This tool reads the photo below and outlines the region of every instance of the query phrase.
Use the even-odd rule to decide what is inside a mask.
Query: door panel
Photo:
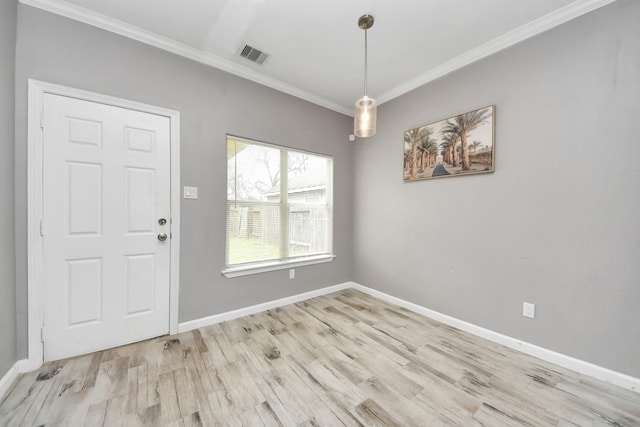
[[[155,144],[155,136],[154,132],[142,129],[126,128],[125,132],[126,145],[128,150],[150,153],[152,154],[154,152]]]
[[[67,272],[66,283],[68,307],[67,310],[69,314],[68,322],[70,326],[85,324],[89,322],[100,322],[102,319],[102,292],[103,288],[102,277],[102,259],[67,260]]]
[[[127,315],[137,314],[152,311],[154,308],[155,254],[143,254],[128,256],[126,265],[127,271],[126,279],[127,287]]]
[[[68,234],[73,235],[92,234],[97,235],[101,234],[102,224],[102,166],[99,164],[72,162],[67,162],[68,210]]]
[[[80,119],[70,117],[68,118],[69,132],[69,142],[73,143],[101,146],[102,126],[101,122]]]
[[[127,223],[126,229],[128,233],[153,232],[157,218],[155,218],[155,203],[154,198],[156,190],[155,179],[155,170],[135,168],[126,168],[125,198]]]
[[[156,238],[159,233],[170,235],[170,220],[164,226],[158,223],[159,218],[170,218],[170,125],[167,117],[56,95],[44,94],[43,158],[43,212],[45,231],[43,239],[45,362],[107,348],[169,333],[170,251],[169,240],[162,242]]]

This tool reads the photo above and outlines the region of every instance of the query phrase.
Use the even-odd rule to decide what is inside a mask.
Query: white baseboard
[[[33,361],[29,359],[23,359],[18,361],[17,361],[15,365],[18,370],[19,373],[25,373],[33,371],[38,369],[42,366],[43,362],[41,361]]]
[[[574,371],[635,392],[640,393],[640,379],[569,356],[510,337],[499,333],[458,319],[384,293],[356,283],[350,282],[351,287],[358,290],[388,302],[405,308],[429,318],[491,341]]]
[[[18,378],[21,373],[19,369],[20,360],[14,364],[0,380],[0,403],[4,399],[5,395],[9,392]]]
[[[179,323],[178,328],[179,333],[239,318],[245,316],[280,307],[342,290],[352,287],[351,281],[346,283],[340,284],[319,289],[275,300],[243,308],[206,317],[190,321]]]

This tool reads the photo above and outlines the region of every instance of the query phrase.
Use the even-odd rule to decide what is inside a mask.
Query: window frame
[[[227,134],[225,141],[228,147],[229,141],[233,140],[256,146],[279,150],[280,154],[280,180],[279,184],[280,196],[279,202],[231,200],[226,195],[225,206],[225,267],[221,272],[225,277],[230,278],[278,270],[322,263],[331,262],[335,257],[333,250],[333,156],[259,141]],[[265,261],[256,261],[243,263],[229,264],[230,238],[228,227],[230,205],[257,206],[261,205],[278,206],[280,215],[279,246],[279,258]],[[328,169],[325,193],[326,204],[289,203],[289,193],[288,189],[289,179],[288,158],[291,153],[297,153],[324,158],[328,160]],[[294,208],[298,209],[323,206],[327,211],[327,233],[326,237],[327,252],[319,254],[295,256],[289,254],[289,247],[290,209]],[[227,185],[229,182],[229,167],[227,163]]]

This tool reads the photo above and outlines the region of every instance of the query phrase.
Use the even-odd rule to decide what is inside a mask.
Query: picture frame
[[[493,173],[495,169],[495,104],[481,108],[408,130],[403,133],[404,156],[403,173],[403,180],[407,182],[447,177],[470,175],[484,173]]]

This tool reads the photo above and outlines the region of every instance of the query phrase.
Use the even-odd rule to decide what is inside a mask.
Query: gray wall
[[[16,64],[16,189],[18,196],[16,204],[17,229],[18,337],[20,357],[26,356],[26,145],[27,77],[175,109],[181,112],[181,185],[199,186],[198,200],[183,200],[181,205],[182,223],[181,231],[180,322],[186,321],[296,294],[350,280],[352,276],[352,148],[347,139],[352,121],[345,116],[211,68],[137,42],[21,4],[18,10],[18,36]],[[227,280],[220,273],[225,261],[226,133],[307,150],[334,156],[335,191],[334,198],[334,251],[337,256],[332,263],[298,268],[295,280],[289,280],[286,270]]]
[[[640,115],[640,1],[621,0],[545,33],[382,105],[379,112],[378,134],[369,142],[358,144],[356,152],[354,223],[355,281],[446,314],[501,333],[640,378],[640,285],[640,143],[637,123]],[[407,183],[402,182],[402,131],[491,104],[496,104],[496,173]],[[537,318],[533,320],[522,317],[522,301],[536,303]]]
[[[14,98],[15,43],[16,31],[16,20],[17,0],[8,0],[0,2],[0,198],[1,202],[0,217],[0,344],[0,379],[16,361],[16,351],[15,268],[14,233]]]

